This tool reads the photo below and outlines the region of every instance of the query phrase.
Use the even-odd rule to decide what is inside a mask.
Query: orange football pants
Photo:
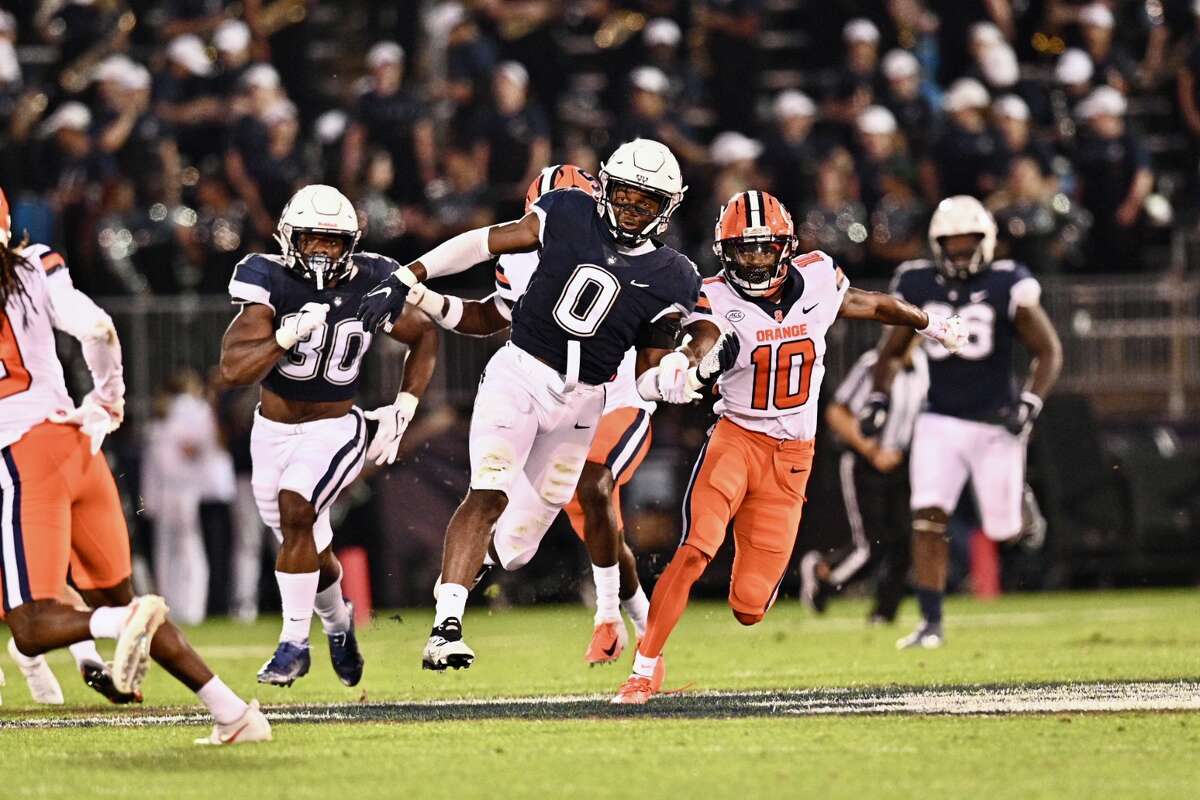
[[[69,573],[80,589],[108,588],[119,583],[131,574],[129,537],[115,482],[103,455],[90,453],[90,440],[77,427],[45,422],[31,429],[18,441],[0,451],[0,588],[4,597],[0,617],[27,601],[62,598]]]
[[[602,416],[586,460],[609,468],[614,478],[614,488],[612,494],[612,504],[619,531],[624,529],[620,500],[620,488],[630,481],[647,454],[651,444],[651,434],[650,415],[646,410],[632,407],[622,407]],[[564,509],[574,530],[581,540],[585,538],[584,512],[577,491]]]
[[[814,453],[814,441],[782,440],[748,430],[724,418],[718,421],[698,457],[683,502],[684,534],[680,544],[690,544],[712,559],[724,541],[729,524],[733,520],[735,552],[728,599],[730,607],[745,618],[762,617],[774,602],[792,553],[799,526]]]

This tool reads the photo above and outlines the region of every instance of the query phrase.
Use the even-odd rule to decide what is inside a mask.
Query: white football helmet
[[[287,267],[296,271],[306,280],[315,281],[318,290],[323,290],[328,282],[342,277],[350,271],[352,254],[361,234],[356,210],[348,198],[335,188],[327,185],[314,184],[303,187],[294,194],[285,207],[280,217],[275,238],[279,245]],[[299,250],[298,239],[300,233],[315,233],[341,236],[347,243],[341,256],[336,261],[322,255],[305,257]]]
[[[965,280],[987,268],[993,260],[997,236],[997,226],[992,216],[978,199],[968,195],[957,195],[946,198],[939,203],[931,219],[929,231],[929,241],[936,267],[948,278]],[[965,267],[956,266],[945,256],[941,243],[942,238],[966,234],[976,234],[982,237],[973,257]]]
[[[665,144],[649,139],[636,139],[619,146],[606,162],[602,163],[598,175],[601,187],[601,197],[598,209],[616,239],[627,247],[639,245],[652,235],[665,232],[670,218],[681,202],[687,187],[682,183],[681,171],[677,160]],[[618,224],[616,212],[611,203],[612,194],[622,184],[661,197],[664,201],[660,213],[639,232],[626,231]]]

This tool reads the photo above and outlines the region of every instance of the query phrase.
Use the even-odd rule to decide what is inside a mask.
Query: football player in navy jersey
[[[637,347],[637,390],[642,399],[680,403],[694,397],[686,378],[693,357],[676,348],[682,316],[693,309],[702,283],[693,263],[682,254],[650,238],[665,230],[685,191],[677,160],[665,145],[641,139],[621,145],[600,169],[600,202],[583,191],[560,191],[543,194],[521,220],[457,235],[391,276],[365,297],[359,314],[369,332],[402,311],[408,290],[422,281],[463,271],[498,254],[541,251],[538,265],[512,313],[511,339],[490,360],[481,383],[470,429],[471,489],[448,525],[433,629],[423,654],[422,667],[437,670],[469,667],[476,655],[462,638],[462,618],[469,589],[483,564],[492,529],[506,506],[515,479],[521,472],[547,505],[561,507],[571,499],[594,437],[605,401],[605,385],[615,376],[627,350]]]
[[[400,393],[392,404],[364,413],[354,406],[362,360],[373,338],[354,315],[365,293],[399,266],[395,261],[375,254],[353,252],[360,234],[355,207],[334,187],[310,184],[295,193],[282,213],[276,236],[282,255],[250,254],[236,266],[228,290],[241,310],[223,337],[220,366],[223,381],[230,385],[261,383],[261,398],[251,433],[252,485],[262,519],[282,543],[275,562],[284,622],[277,650],[258,673],[258,682],[288,687],[310,669],[309,632],[314,609],[327,635],[334,669],[345,686],[356,685],[364,668],[353,628],[353,609],[341,594],[341,567],[333,553],[330,509],[340,492],[359,474],[367,457],[379,464],[394,462],[402,436],[431,377],[436,359],[437,337],[433,324],[417,311],[401,316],[390,330],[391,337],[410,347]],[[368,448],[365,418],[378,421],[378,429]]]
[[[943,644],[942,607],[949,557],[947,523],[968,478],[974,486],[985,535],[996,541],[1011,541],[1021,533],[1026,441],[1031,428],[1062,367],[1061,343],[1040,302],[1040,285],[1025,266],[1011,261],[992,261],[997,231],[993,218],[976,198],[960,194],[941,201],[930,222],[929,239],[933,259],[906,262],[897,268],[892,293],[928,312],[958,313],[966,324],[970,340],[954,355],[935,343],[924,343],[929,360],[930,384],[925,411],[918,417],[911,447],[910,472],[915,582],[922,618],[917,630],[897,642],[898,647],[936,648]],[[913,331],[896,327],[882,345],[873,378],[874,391],[860,417],[864,435],[875,436],[886,419],[888,390]],[[1013,363],[1017,341],[1027,349],[1032,359],[1031,373],[1023,388],[1018,390]]]

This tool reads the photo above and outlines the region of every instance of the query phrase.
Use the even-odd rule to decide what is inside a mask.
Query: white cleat
[[[422,655],[422,669],[443,671],[449,668],[457,669],[470,668],[475,658],[475,653],[462,639],[462,627],[459,618],[451,617],[432,630]]]
[[[209,736],[195,740],[195,745],[220,746],[268,741],[272,741],[272,730],[269,722],[260,709],[258,699],[250,700],[247,710],[238,720],[227,724],[215,723]]]
[[[900,639],[896,643],[897,650],[901,650],[920,647],[924,649],[936,649],[942,647],[944,643],[944,638],[940,624],[934,625],[922,623],[914,632]]]
[[[156,631],[166,619],[168,608],[163,598],[156,595],[144,595],[134,599],[129,608],[129,614],[122,627],[117,641],[111,669],[114,687],[120,692],[130,694],[137,692],[149,668],[151,642]]]
[[[41,704],[60,705],[64,704],[64,696],[60,685],[44,656],[29,657],[19,652],[14,639],[10,638],[7,645],[8,654],[17,665],[25,679],[34,702]]]

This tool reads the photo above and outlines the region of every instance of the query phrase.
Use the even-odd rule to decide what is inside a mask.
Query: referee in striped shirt
[[[850,545],[824,555],[816,550],[808,552],[801,558],[802,599],[817,613],[823,612],[829,597],[858,576],[865,574],[867,565],[880,565],[870,621],[892,623],[905,590],[910,560],[911,515],[909,500],[908,453],[916,419],[924,403],[929,384],[928,367],[925,353],[914,340],[891,387],[889,416],[877,439],[862,436],[858,418],[872,391],[872,371],[878,356],[874,348],[862,354],[838,388],[826,412],[826,422],[847,448],[839,460],[839,478],[851,533]]]

